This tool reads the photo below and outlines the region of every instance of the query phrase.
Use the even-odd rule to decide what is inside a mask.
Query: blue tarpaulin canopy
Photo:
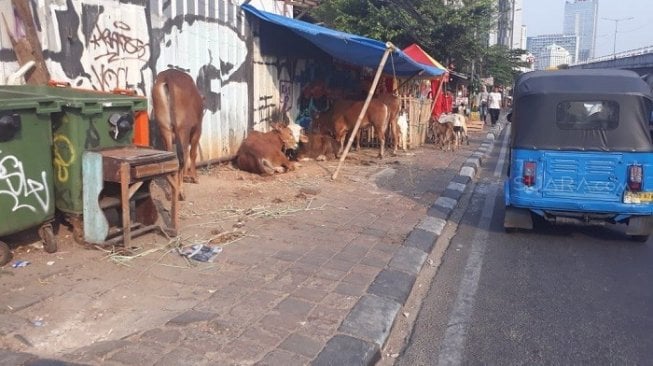
[[[340,60],[353,65],[375,69],[378,67],[386,48],[386,44],[380,41],[331,29],[321,26],[263,11],[255,8],[248,3],[241,7],[248,12],[264,21],[286,28],[310,42],[336,59]],[[444,74],[445,70],[417,63],[397,47],[389,59],[384,68],[383,72],[387,74],[394,74],[398,76],[406,76],[435,77]]]

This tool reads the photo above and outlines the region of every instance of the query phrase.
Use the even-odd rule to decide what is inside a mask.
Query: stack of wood
[[[467,122],[467,127],[468,131],[473,132],[482,132],[484,127],[484,123],[480,118],[479,112],[471,112]]]

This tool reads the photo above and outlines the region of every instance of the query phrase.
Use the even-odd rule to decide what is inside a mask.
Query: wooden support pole
[[[34,21],[28,1],[24,0],[12,0],[12,4],[17,16],[22,23],[25,29],[25,33],[26,37],[17,39],[8,31],[18,62],[21,66],[30,61],[34,61],[35,65],[34,69],[26,73],[25,78],[27,84],[36,85],[47,85],[50,77],[43,55],[41,45],[36,30]],[[5,27],[8,28],[6,24],[5,19]]]
[[[355,139],[364,115],[365,115],[377,86],[384,67],[390,54],[395,50],[395,46],[391,42],[386,42],[386,49],[378,66],[375,77],[371,86],[364,104],[360,112],[353,130],[343,153],[340,157],[338,165],[332,177],[334,181],[337,177],[340,169]]]

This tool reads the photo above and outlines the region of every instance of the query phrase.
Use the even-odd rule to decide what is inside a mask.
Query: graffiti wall
[[[252,75],[252,63],[250,34],[244,14],[240,8],[240,1],[223,0],[29,0],[47,66],[53,80],[68,82],[75,87],[109,92],[115,89],[135,89],[139,95],[149,96],[155,75],[170,67],[182,69],[192,75],[204,96],[206,107],[200,151],[200,160],[218,159],[235,153],[249,126],[257,123],[252,100],[258,103],[258,97],[251,91]],[[9,36],[24,37],[26,29],[12,10],[10,1],[1,1],[0,9],[0,85],[19,68]],[[293,13],[278,0],[258,0],[249,3],[266,11],[280,13]],[[274,94],[278,104],[279,94],[278,89]]]

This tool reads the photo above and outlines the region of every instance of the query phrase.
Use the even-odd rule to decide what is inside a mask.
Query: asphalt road
[[[461,222],[421,308],[407,346],[396,361],[398,365],[653,365],[653,240],[644,244],[628,241],[621,226],[587,227],[540,225],[532,232],[504,233],[502,226],[503,215],[502,184],[505,168],[501,162],[506,150],[500,143],[505,141],[502,135],[493,152],[493,159],[486,164]]]

